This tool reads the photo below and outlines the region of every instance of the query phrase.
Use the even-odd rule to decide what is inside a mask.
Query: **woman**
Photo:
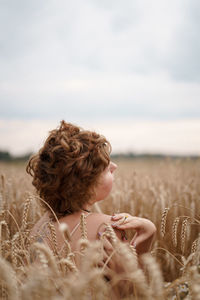
[[[154,224],[149,220],[132,216],[126,213],[122,213],[112,216],[100,213],[92,213],[91,211],[93,204],[106,198],[111,191],[114,178],[114,172],[117,168],[116,164],[110,161],[110,154],[111,148],[110,144],[103,136],[91,131],[84,130],[74,125],[62,121],[59,128],[51,131],[43,146],[36,155],[31,158],[27,167],[27,171],[33,178],[33,184],[39,194],[46,209],[46,212],[33,228],[32,235],[37,236],[39,241],[43,241],[51,247],[51,243],[47,224],[52,220],[54,224],[56,232],[58,250],[62,249],[64,242],[63,237],[59,229],[59,224],[55,221],[54,214],[56,215],[60,223],[66,223],[71,234],[71,247],[73,251],[77,250],[78,241],[81,236],[80,226],[79,225],[81,214],[84,213],[86,218],[87,235],[90,242],[99,238],[99,228],[103,229],[102,224],[108,223],[112,225],[117,235],[121,240],[125,239],[123,230],[132,229],[137,232],[131,242],[139,254],[149,251],[156,229]]]

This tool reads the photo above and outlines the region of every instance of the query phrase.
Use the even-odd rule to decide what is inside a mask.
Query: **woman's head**
[[[94,189],[97,185],[100,174],[109,166],[110,160],[110,155],[111,147],[109,142],[103,136],[91,131],[86,131],[74,125],[62,121],[59,128],[51,131],[43,146],[36,155],[31,158],[27,166],[27,171],[33,178],[33,182],[32,182],[40,196],[43,199],[49,204],[58,217],[67,213],[77,211],[90,201],[94,195]]]

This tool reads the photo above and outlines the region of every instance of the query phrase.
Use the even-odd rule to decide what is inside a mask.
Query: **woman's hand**
[[[112,227],[120,230],[132,229],[136,231],[136,233],[132,239],[130,243],[130,244],[134,246],[139,254],[141,254],[149,251],[151,247],[152,242],[156,232],[156,228],[155,226],[150,220],[143,218],[132,216],[130,214],[126,213],[118,213],[120,214],[116,214],[111,218],[112,222],[113,220]]]

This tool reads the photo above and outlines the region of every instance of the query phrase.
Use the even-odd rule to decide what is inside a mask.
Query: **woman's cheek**
[[[102,182],[100,187],[99,185],[98,196],[98,200],[102,200],[108,196],[112,189],[113,177],[111,176],[105,176],[103,181]]]
[[[113,183],[113,179],[112,174],[110,177],[109,175],[106,181],[105,187],[104,188],[107,194],[109,194],[111,192]]]

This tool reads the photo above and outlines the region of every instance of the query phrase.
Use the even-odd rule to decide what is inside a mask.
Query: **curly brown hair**
[[[36,155],[32,156],[29,161],[26,170],[33,178],[32,182],[40,196],[44,200],[48,203],[58,217],[77,211],[83,208],[86,203],[94,196],[94,188],[98,182],[99,177],[103,170],[108,166],[110,159],[111,146],[105,137],[95,132],[83,130],[79,127],[61,120],[60,128],[51,131],[43,146]]]

